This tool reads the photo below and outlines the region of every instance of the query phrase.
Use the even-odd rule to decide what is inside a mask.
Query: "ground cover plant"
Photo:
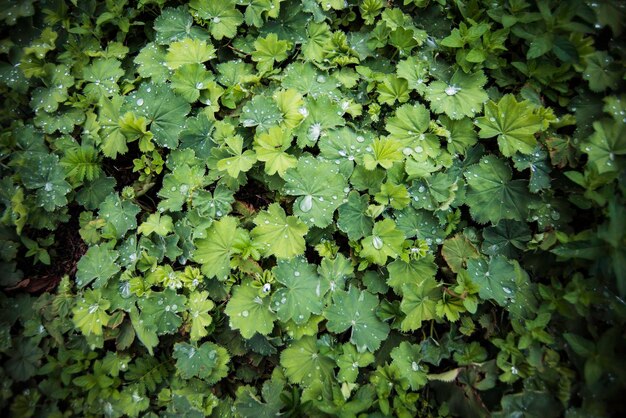
[[[542,0],[190,0],[1,0],[0,83],[0,408],[14,417],[180,417],[333,417],[602,417],[620,414],[626,382],[624,323],[626,319],[626,128],[624,3],[616,1]]]

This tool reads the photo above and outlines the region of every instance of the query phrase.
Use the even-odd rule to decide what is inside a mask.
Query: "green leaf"
[[[92,64],[83,68],[83,80],[90,82],[84,86],[84,91],[87,97],[94,101],[98,101],[102,97],[111,97],[117,94],[119,90],[118,81],[124,74],[124,71],[121,67],[121,62],[113,58],[107,59],[98,59],[93,61]]]
[[[216,40],[220,40],[224,38],[232,38],[236,35],[238,26],[242,24],[244,20],[241,12],[237,10],[235,0],[206,1],[204,0],[193,0],[189,2],[189,7],[194,11],[194,15],[204,20],[208,26],[210,33]]]
[[[85,181],[92,181],[98,178],[102,174],[101,159],[96,149],[88,146],[81,146],[66,150],[65,156],[61,159],[61,164],[65,169],[67,176],[73,181],[77,183]]]
[[[288,41],[278,39],[278,37],[275,33],[271,33],[264,38],[257,39],[254,43],[254,50],[251,55],[252,59],[257,63],[257,67],[260,72],[265,72],[271,70],[275,62],[279,62],[285,60],[288,56],[287,52],[291,49],[292,44]]]
[[[242,336],[247,339],[251,338],[257,333],[264,335],[268,335],[273,329],[276,316],[270,309],[270,298],[260,298],[258,289],[248,284],[244,284],[239,286],[234,286],[232,290],[231,297],[224,312],[230,317],[230,329],[239,330]]]
[[[336,165],[329,162],[319,160],[312,157],[301,157],[298,161],[296,168],[288,170],[284,177],[285,181],[284,192],[289,195],[299,196],[293,203],[293,212],[308,226],[326,227],[332,223],[334,212],[342,203],[346,193],[347,182],[340,173]]]
[[[297,158],[285,152],[290,148],[293,137],[290,131],[276,126],[271,126],[268,131],[260,134],[255,137],[254,150],[259,161],[265,162],[265,172],[270,175],[278,173],[283,179],[287,170],[296,166],[298,162]]]
[[[42,207],[48,212],[52,212],[58,207],[66,206],[68,202],[66,196],[72,189],[70,185],[65,179],[65,174],[57,156],[53,154],[36,154],[31,157],[20,170],[21,177],[25,187],[32,190],[36,190],[36,200],[37,206]]]
[[[223,91],[213,80],[213,75],[206,70],[203,64],[184,64],[175,71],[171,79],[171,87],[173,91],[181,96],[191,103],[195,102],[200,98],[201,94],[209,89],[213,89],[217,91]]]
[[[156,43],[163,45],[167,45],[173,42],[180,41],[186,38],[199,39],[206,39],[209,35],[202,29],[193,25],[193,18],[189,12],[183,7],[173,8],[169,7],[162,10],[160,15],[154,20],[155,39]]]
[[[105,156],[112,158],[116,158],[118,154],[125,154],[128,150],[126,138],[121,131],[118,121],[120,118],[120,111],[124,98],[121,96],[115,96],[110,100],[105,97],[101,98],[99,105],[98,121],[100,128],[98,134],[101,140],[101,148]]]
[[[169,215],[162,215],[157,212],[156,213],[150,214],[147,220],[145,221],[138,227],[137,232],[143,235],[149,235],[153,232],[161,236],[165,236],[169,233],[173,231],[174,227],[172,219]]]
[[[146,79],[150,78],[153,83],[164,83],[169,77],[171,72],[165,62],[166,50],[163,46],[157,45],[154,43],[148,43],[143,47],[135,58],[134,63],[138,65],[137,71],[142,78]]]
[[[481,112],[483,103],[488,100],[488,95],[482,88],[488,80],[481,71],[473,73],[467,74],[460,70],[456,71],[448,83],[441,81],[434,81],[426,88],[425,97],[430,103],[432,111],[439,114],[444,113],[453,120],[457,120],[461,119],[465,116],[472,117]]]
[[[117,239],[121,238],[129,231],[137,228],[137,224],[136,217],[140,210],[139,206],[129,201],[120,199],[120,197],[116,192],[108,196],[100,206],[99,211],[99,217],[108,223],[103,230],[106,235]]]
[[[608,89],[617,89],[619,82],[622,77],[623,71],[618,63],[614,62],[614,58],[607,51],[597,51],[585,57],[587,66],[583,72],[583,78],[589,82],[589,88],[595,92],[602,92]]]
[[[489,299],[493,300],[501,306],[507,306],[510,302],[516,298],[517,291],[516,274],[514,266],[503,256],[497,255],[487,262],[483,259],[469,259],[467,269],[473,282],[479,287],[479,296],[485,300]]]
[[[102,297],[100,289],[93,290],[89,289],[84,293],[83,298],[78,301],[76,305],[72,310],[73,316],[73,321],[76,327],[80,329],[83,334],[87,336],[94,335],[98,336],[103,334],[102,328],[108,323],[110,317],[106,311],[110,306],[110,302]]]
[[[502,97],[497,103],[490,101],[485,105],[485,116],[481,117],[477,119],[477,125],[480,129],[479,134],[480,138],[489,138],[497,135],[498,144],[501,152],[508,157],[512,156],[517,152],[528,154],[532,153],[537,143],[534,134],[541,130],[542,124],[542,120],[540,116],[535,114],[533,105],[527,101],[520,102],[518,103],[513,95],[509,94]]]
[[[283,322],[291,320],[297,324],[303,324],[307,322],[312,314],[319,314],[322,310],[322,298],[328,288],[316,273],[315,266],[308,264],[303,257],[296,257],[287,261],[280,259],[272,270],[277,281],[284,286],[276,290],[271,297],[271,305],[279,320]]]
[[[363,248],[360,255],[372,262],[380,265],[384,265],[388,257],[397,258],[402,251],[402,247],[405,240],[404,234],[400,230],[396,229],[396,225],[392,219],[385,219],[376,223],[373,228],[372,233],[361,241]]]
[[[462,234],[458,234],[453,237],[444,241],[441,252],[448,265],[453,272],[457,273],[466,267],[469,259],[477,258],[479,257],[479,253],[476,247]]]
[[[395,163],[403,160],[403,155],[400,150],[402,147],[402,143],[394,139],[388,137],[386,138],[379,138],[374,140],[370,147],[372,151],[364,156],[364,165],[367,170],[374,170],[379,165],[385,169],[389,169]]]
[[[379,192],[375,194],[374,199],[379,203],[383,205],[388,205],[395,209],[402,209],[407,206],[408,206],[411,200],[407,189],[403,184],[396,185],[390,182],[382,184]]]
[[[350,240],[354,241],[371,234],[374,223],[371,217],[367,216],[366,212],[369,202],[369,195],[361,195],[355,191],[351,191],[348,196],[347,202],[341,205],[338,209],[339,216],[337,221],[337,225],[341,231],[345,232]]]
[[[354,344],[359,352],[369,351],[374,352],[379,348],[381,343],[387,336],[390,329],[388,325],[380,320],[375,314],[375,310],[378,306],[378,298],[366,291],[360,291],[354,287],[351,287],[348,292],[342,291],[338,291],[333,294],[333,303],[324,312],[324,316],[328,319],[327,326],[328,330],[338,333],[351,329],[350,342]]]
[[[197,341],[208,335],[207,327],[211,325],[212,321],[212,318],[208,312],[214,308],[214,303],[209,298],[209,292],[205,291],[198,292],[197,291],[190,293],[187,303],[191,325],[190,337],[191,341]]]
[[[551,180],[550,175],[551,167],[548,161],[548,153],[542,148],[538,147],[533,150],[533,152],[527,155],[519,154],[514,155],[513,159],[515,168],[520,171],[526,169],[530,170],[529,190],[533,193],[537,193],[543,190],[550,188]]]
[[[115,263],[119,255],[117,251],[111,250],[103,246],[96,245],[89,248],[83,257],[77,262],[76,283],[78,288],[80,289],[86,286],[95,279],[94,288],[100,288],[105,286],[110,278],[120,270],[120,266]]]
[[[531,232],[526,223],[509,220],[502,220],[496,226],[488,227],[483,230],[483,235],[482,252],[485,254],[495,256],[499,254],[511,258],[517,258],[519,251],[526,249],[526,243],[530,241],[532,237]]]
[[[189,379],[196,377],[203,379],[212,384],[216,383],[228,374],[228,365],[230,358],[226,349],[216,344],[210,342],[206,342],[198,347],[187,343],[175,343],[172,356],[176,361],[176,368],[179,375],[184,379]]]
[[[152,292],[146,297],[139,299],[138,304],[141,310],[141,320],[149,327],[155,330],[158,335],[168,334],[172,334],[176,332],[182,324],[182,319],[177,313],[184,311],[187,297],[179,295],[172,289],[167,289],[162,292]]]
[[[403,297],[400,306],[401,311],[407,315],[401,323],[401,329],[404,331],[413,331],[419,329],[423,321],[428,321],[436,318],[436,307],[437,303],[441,298],[442,293],[437,282],[432,278],[427,278],[417,283],[405,284],[402,288]]]
[[[465,173],[465,177],[469,188],[466,198],[466,202],[470,207],[470,212],[476,221],[482,223],[491,222],[495,224],[503,219],[525,220],[528,212],[528,204],[531,198],[524,180],[511,180],[511,171],[507,164],[494,156],[490,155],[481,159],[479,163],[469,167]]]
[[[387,104],[391,106],[397,101],[399,103],[406,103],[409,99],[409,92],[408,83],[405,79],[396,77],[392,75],[386,76],[382,84],[379,84],[377,90],[379,94],[378,99],[378,103]]]
[[[400,376],[407,379],[412,390],[416,391],[422,388],[428,383],[428,379],[427,375],[428,371],[428,367],[421,363],[422,357],[420,345],[413,344],[403,341],[400,345],[391,351],[392,364],[396,365],[399,371]]]
[[[284,258],[288,259],[300,254],[304,254],[305,246],[304,236],[308,231],[308,227],[298,218],[294,216],[287,216],[282,208],[277,202],[269,205],[267,210],[262,211],[255,217],[254,222],[256,226],[251,233],[252,239],[263,246],[265,255],[274,255],[278,258]]]
[[[217,166],[218,170],[227,172],[230,177],[237,178],[241,172],[242,173],[248,172],[252,167],[256,161],[256,154],[251,150],[243,150],[243,137],[236,135],[225,140],[225,146],[226,155],[232,155],[229,157],[222,158],[218,161]]]
[[[605,119],[593,123],[594,131],[585,143],[582,150],[587,153],[589,157],[588,164],[595,168],[600,174],[617,171],[623,166],[623,155],[626,155],[626,150],[625,123]]]
[[[251,127],[256,126],[258,131],[265,131],[274,126],[282,122],[283,118],[282,113],[273,99],[262,95],[257,95],[243,107],[241,117],[241,124],[245,127]]]
[[[127,96],[122,112],[131,111],[139,116],[143,116],[150,121],[149,129],[154,136],[154,140],[157,145],[168,148],[175,148],[178,144],[180,134],[184,126],[185,116],[190,112],[190,107],[186,100],[174,94],[168,86],[163,84],[149,83],[145,83],[140,86],[138,90]]]
[[[193,260],[202,264],[202,272],[209,278],[216,277],[220,280],[225,280],[230,272],[230,259],[233,252],[233,245],[236,239],[247,234],[245,231],[238,227],[237,219],[232,217],[226,217],[213,223],[206,233],[206,238],[196,241],[196,249],[193,254]]]
[[[469,118],[464,118],[460,120],[453,120],[444,115],[439,118],[439,122],[447,131],[445,138],[447,142],[447,150],[452,154],[458,154],[465,155],[466,151],[477,142],[477,135],[474,129],[474,125]]]
[[[307,386],[315,382],[324,381],[333,375],[334,362],[330,357],[320,352],[316,338],[312,336],[305,336],[300,339],[295,341],[287,348],[282,351],[280,357],[280,363],[285,370],[285,374],[290,382]]]
[[[343,353],[337,359],[337,365],[341,368],[337,376],[337,377],[340,382],[345,382],[354,383],[357,379],[359,372],[359,368],[365,367],[374,362],[375,358],[373,354],[369,352],[365,352],[359,353],[354,345],[346,343],[342,345]]]
[[[424,139],[423,133],[428,129],[430,121],[430,112],[421,104],[412,105],[406,104],[397,109],[394,116],[388,119],[385,128],[390,134],[391,138],[401,141],[403,146],[411,147],[420,144]],[[426,152],[433,157],[437,155],[439,147],[437,143],[437,147],[427,147]]]
[[[166,64],[170,69],[175,70],[187,64],[201,64],[216,57],[215,53],[216,51],[212,44],[203,40],[186,38],[182,40],[174,42],[169,45],[168,52],[165,58]]]
[[[386,283],[392,287],[397,294],[402,294],[402,289],[405,284],[411,284],[420,283],[428,279],[434,279],[438,269],[437,265],[435,264],[433,255],[429,254],[416,260],[405,261],[401,259],[396,260],[386,266],[390,275]]]
[[[162,198],[159,204],[159,210],[180,211],[185,203],[192,200],[193,196],[197,193],[197,189],[202,188],[205,184],[207,180],[204,175],[206,170],[202,167],[186,165],[185,163],[174,168],[173,172],[165,175],[163,182],[163,186],[157,195]]]

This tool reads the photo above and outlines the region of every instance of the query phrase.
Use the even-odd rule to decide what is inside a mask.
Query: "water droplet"
[[[249,311],[245,310],[241,312],[241,315],[244,317],[248,317],[249,315]]]
[[[138,106],[142,106],[144,104],[144,100],[140,98],[140,99],[137,100],[136,103]]]
[[[313,199],[311,195],[306,195],[300,202],[299,207],[302,212],[309,212],[312,208]]]
[[[452,85],[447,86],[444,91],[448,96],[452,96],[458,93],[461,89],[459,87]]]
[[[374,248],[378,250],[382,249],[383,245],[383,241],[380,237],[376,236],[374,236],[372,240],[372,244]]]

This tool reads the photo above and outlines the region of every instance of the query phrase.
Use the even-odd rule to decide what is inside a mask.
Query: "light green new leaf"
[[[364,165],[367,170],[374,170],[379,165],[388,170],[396,162],[402,161],[404,157],[401,151],[402,146],[401,142],[390,137],[385,138],[376,138],[370,146],[372,151],[364,156]]]
[[[110,158],[116,158],[118,154],[125,154],[128,150],[126,137],[122,132],[118,122],[121,116],[120,109],[124,100],[123,96],[113,96],[110,101],[107,97],[102,97],[99,103],[98,122],[100,129],[98,132],[101,142],[101,148],[104,155]]]
[[[285,181],[284,191],[286,195],[299,196],[294,202],[293,212],[308,226],[326,227],[332,223],[334,211],[341,205],[346,194],[347,181],[340,173],[336,165],[326,161],[322,161],[311,157],[302,157],[298,160],[297,167],[287,171],[284,177]]]
[[[285,322],[290,320],[299,325],[307,322],[311,315],[321,313],[323,304],[323,297],[328,288],[316,273],[315,266],[308,264],[303,257],[296,257],[287,261],[280,259],[272,270],[277,281],[284,286],[274,292],[271,299],[271,305],[280,321]]]
[[[212,44],[203,40],[186,38],[180,41],[174,42],[170,44],[165,58],[167,66],[171,69],[175,70],[186,64],[201,64],[216,57],[215,53],[216,51]]]
[[[255,241],[263,246],[265,255],[274,255],[278,258],[291,258],[297,255],[304,253],[305,247],[304,235],[308,232],[308,227],[301,220],[294,216],[286,216],[285,212],[277,202],[269,205],[267,210],[261,211],[254,220],[256,227],[252,230],[251,235]]]
[[[250,170],[256,161],[256,154],[251,150],[243,150],[243,138],[237,134],[225,140],[225,151],[232,156],[230,157],[223,158],[218,161],[217,166],[218,170],[227,172],[230,177],[237,178],[242,171],[244,173]]]
[[[401,253],[405,237],[402,231],[398,230],[393,220],[389,219],[385,219],[375,223],[372,231],[372,235],[368,236],[361,241],[363,248],[360,253],[363,257],[372,262],[381,265],[385,264],[388,257],[395,258]]]
[[[525,220],[528,212],[528,204],[532,199],[524,180],[511,180],[511,170],[505,162],[492,155],[482,158],[478,164],[473,165],[466,170],[465,176],[469,189],[466,196],[466,202],[470,207],[470,212],[476,221],[482,223],[491,222],[495,224],[503,219]]]
[[[117,251],[111,250],[103,246],[97,245],[90,247],[77,264],[76,283],[79,289],[84,287],[97,278],[93,288],[99,288],[104,287],[110,278],[120,270],[120,266],[115,263],[119,255]]]
[[[149,235],[153,232],[161,236],[165,236],[169,233],[173,231],[174,227],[172,219],[169,215],[162,215],[157,212],[149,215],[148,219],[145,221],[138,227],[137,232],[144,235]]]
[[[437,303],[441,298],[441,291],[438,284],[434,278],[428,278],[418,283],[406,284],[402,287],[402,291],[403,297],[399,308],[407,315],[401,324],[402,331],[413,331],[419,329],[423,321],[431,320],[436,318],[436,307]]]
[[[208,335],[207,327],[212,324],[212,318],[208,312],[214,308],[214,303],[208,298],[210,294],[206,291],[195,291],[190,294],[187,302],[187,306],[191,323],[190,337],[191,341],[197,341],[207,335]]]
[[[242,336],[247,339],[251,338],[257,333],[263,335],[267,335],[272,331],[276,316],[270,309],[270,298],[261,298],[259,295],[259,290],[249,284],[243,284],[232,288],[231,297],[224,311],[230,318],[230,327],[235,330],[239,330]]]
[[[73,315],[72,319],[77,328],[79,328],[83,334],[87,336],[92,335],[98,336],[103,334],[102,328],[107,324],[110,318],[106,311],[110,306],[110,302],[102,297],[100,289],[89,290],[84,293],[83,298],[79,299],[76,305],[72,310]]]
[[[479,134],[480,138],[489,138],[497,135],[497,139],[499,148],[503,155],[510,157],[517,152],[528,154],[532,153],[537,143],[534,134],[541,130],[542,124],[542,119],[539,115],[535,114],[533,105],[528,101],[523,101],[518,103],[513,95],[507,94],[500,99],[497,103],[490,101],[485,105],[485,116],[481,117],[477,119],[477,125],[480,129]]]
[[[193,260],[202,264],[202,272],[209,278],[216,277],[220,280],[225,280],[230,272],[230,260],[233,250],[233,243],[239,237],[247,233],[238,226],[238,222],[236,218],[230,217],[225,217],[220,220],[213,222],[206,234],[206,238],[196,241],[196,249],[193,254]]]
[[[232,38],[236,35],[238,26],[242,24],[244,20],[242,14],[236,7],[235,0],[222,0],[218,1],[208,0],[193,0],[188,4],[196,16],[204,20],[207,24],[212,36],[217,40],[225,38]]]
[[[461,70],[457,70],[448,83],[441,81],[433,81],[427,88],[425,92],[425,97],[430,103],[432,111],[439,114],[444,113],[454,120],[462,119],[464,116],[473,117],[482,110],[483,103],[488,100],[488,96],[483,87],[488,80],[481,71],[474,73],[466,74]]]
[[[307,386],[314,382],[323,382],[333,375],[334,362],[331,358],[324,354],[320,353],[316,337],[312,336],[305,336],[300,339],[295,341],[287,348],[282,351],[280,357],[280,363],[285,370],[285,374],[291,383]]]
[[[261,73],[272,69],[275,62],[279,62],[285,60],[288,56],[287,51],[291,50],[291,42],[284,40],[279,40],[277,35],[275,33],[271,33],[266,37],[257,39],[254,43],[254,50],[251,55],[253,60],[257,63],[257,67]]]
[[[293,137],[290,131],[277,126],[273,126],[267,131],[255,137],[254,150],[259,161],[265,162],[265,172],[271,175],[278,173],[279,176],[284,177],[287,170],[296,166],[298,162],[297,158],[285,152],[291,145]]]
[[[366,291],[359,291],[356,287],[351,287],[348,292],[342,291],[338,291],[333,294],[333,303],[324,312],[324,316],[328,319],[327,326],[328,330],[337,333],[343,332],[351,328],[350,342],[354,344],[359,352],[369,351],[374,352],[379,348],[381,343],[387,336],[390,329],[388,325],[380,320],[376,315],[375,311],[379,302],[377,297]]]

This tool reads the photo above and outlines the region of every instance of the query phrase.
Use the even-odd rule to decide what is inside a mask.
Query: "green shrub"
[[[0,408],[15,416],[357,417],[601,417],[620,410],[626,379],[624,336],[626,280],[626,96],[624,92],[624,3],[616,2],[493,0],[193,0],[189,2],[161,0],[22,0],[0,2],[3,39],[0,48],[0,236],[0,378]]]

